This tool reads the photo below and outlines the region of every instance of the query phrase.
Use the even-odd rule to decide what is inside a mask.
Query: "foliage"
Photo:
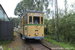
[[[11,40],[7,41],[0,41],[0,46],[2,45],[6,45],[12,42],[11,41]]]
[[[48,31],[52,37],[53,34],[54,36],[55,31],[54,33],[55,29],[55,21],[54,20],[56,19],[51,19],[50,21],[49,19]]]
[[[59,40],[66,43],[75,44],[75,38],[74,40],[75,36],[75,13],[70,13],[64,16],[63,17],[63,13],[64,15],[63,10],[60,9],[58,16],[59,14]],[[52,40],[53,39],[55,38],[55,19],[53,18],[47,21],[45,21],[45,23],[47,27],[46,27],[48,31],[46,31],[50,34],[48,34]]]
[[[3,50],[7,50],[8,48],[7,49],[8,44],[9,44],[13,41],[10,40],[8,41],[0,41],[0,46],[4,47],[3,48]],[[9,47],[9,49],[10,49],[10,48]]]
[[[64,39],[63,40],[70,42],[70,43],[75,41],[74,39],[75,35],[74,33],[75,33],[74,29],[75,31],[75,25],[74,27],[75,23],[75,16],[74,18],[75,14],[69,14],[69,15],[64,17],[60,19],[59,26],[60,24],[59,28],[61,35],[64,35]]]
[[[67,11],[68,7],[67,0],[64,1],[65,11],[65,15],[67,15]]]
[[[43,29],[45,30],[45,34],[48,34],[48,26],[49,20],[45,19],[44,20],[44,24],[47,26]]]
[[[50,39],[52,38],[46,38],[49,36],[45,36],[45,38],[44,39],[49,42],[53,44],[55,44],[61,47],[62,47],[66,48],[64,49],[69,48],[74,50],[75,49],[73,45],[71,45],[68,43],[66,44],[62,42],[55,42],[57,41]]]
[[[8,18],[11,20],[9,21],[12,21],[14,26],[17,27],[18,26],[21,19],[19,18],[10,18],[12,17]]]

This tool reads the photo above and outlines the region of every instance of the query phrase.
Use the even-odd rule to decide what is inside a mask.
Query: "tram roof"
[[[44,12],[36,11],[27,11],[28,14],[28,12],[37,13],[42,13]]]
[[[41,13],[45,14],[43,12],[37,11],[27,11],[26,13],[25,11],[23,15],[30,12],[31,13]]]
[[[22,18],[26,13],[30,13],[28,12],[32,13],[40,13],[45,14],[43,12],[37,11],[28,11],[26,12],[24,12]]]

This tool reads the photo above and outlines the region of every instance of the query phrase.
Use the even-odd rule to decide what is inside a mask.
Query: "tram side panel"
[[[23,32],[24,30],[23,34],[25,37],[25,26],[22,27],[24,27]]]
[[[19,30],[22,35],[23,35],[23,28],[22,26]]]

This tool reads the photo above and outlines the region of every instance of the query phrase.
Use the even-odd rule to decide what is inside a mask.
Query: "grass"
[[[0,41],[0,46],[4,47],[3,48],[3,50],[9,49],[7,50],[13,50],[11,48],[7,48],[8,44],[9,44],[13,41],[12,40],[9,40],[5,41]],[[15,31],[13,35],[16,36],[16,32]]]
[[[3,48],[3,50],[7,50],[5,49],[12,50],[9,48],[10,49],[7,48],[8,44],[9,44],[13,41],[10,40],[8,41],[0,41],[0,46],[4,47]]]
[[[16,36],[16,32],[15,31],[13,35]]]
[[[0,46],[4,45],[2,46],[7,45],[12,42],[11,41],[11,40],[7,41],[0,41]]]
[[[66,49],[67,48],[69,48],[75,50],[74,46],[68,43],[66,44],[62,42],[56,42],[56,41],[46,37],[44,39],[49,42],[53,44],[55,44]]]

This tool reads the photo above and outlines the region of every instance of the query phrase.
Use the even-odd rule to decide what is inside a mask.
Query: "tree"
[[[9,20],[12,21],[14,26],[17,27],[18,26],[20,22],[20,18],[11,18],[10,16]]]
[[[65,11],[65,15],[67,15],[67,8],[68,4],[67,6],[67,0],[64,1]]]
[[[63,18],[64,14],[64,10],[63,10],[59,8],[58,11],[59,20],[61,18]]]
[[[14,14],[19,16],[20,18],[23,14],[25,10],[26,13],[26,10],[30,10],[34,8],[34,10],[40,11],[43,12],[45,12],[46,17],[49,17],[50,11],[50,9],[48,9],[49,4],[50,0],[22,0],[22,1],[18,3],[14,11]],[[45,10],[46,11],[44,11],[44,10]]]
[[[75,2],[74,2],[70,5],[72,9],[71,8],[70,13],[74,14],[75,12]]]
[[[33,4],[34,0],[22,0],[22,1],[18,3],[14,11],[14,14],[20,16],[18,17],[22,17],[22,16],[24,13],[24,11],[29,10],[30,10],[31,7],[34,6],[34,2]]]

